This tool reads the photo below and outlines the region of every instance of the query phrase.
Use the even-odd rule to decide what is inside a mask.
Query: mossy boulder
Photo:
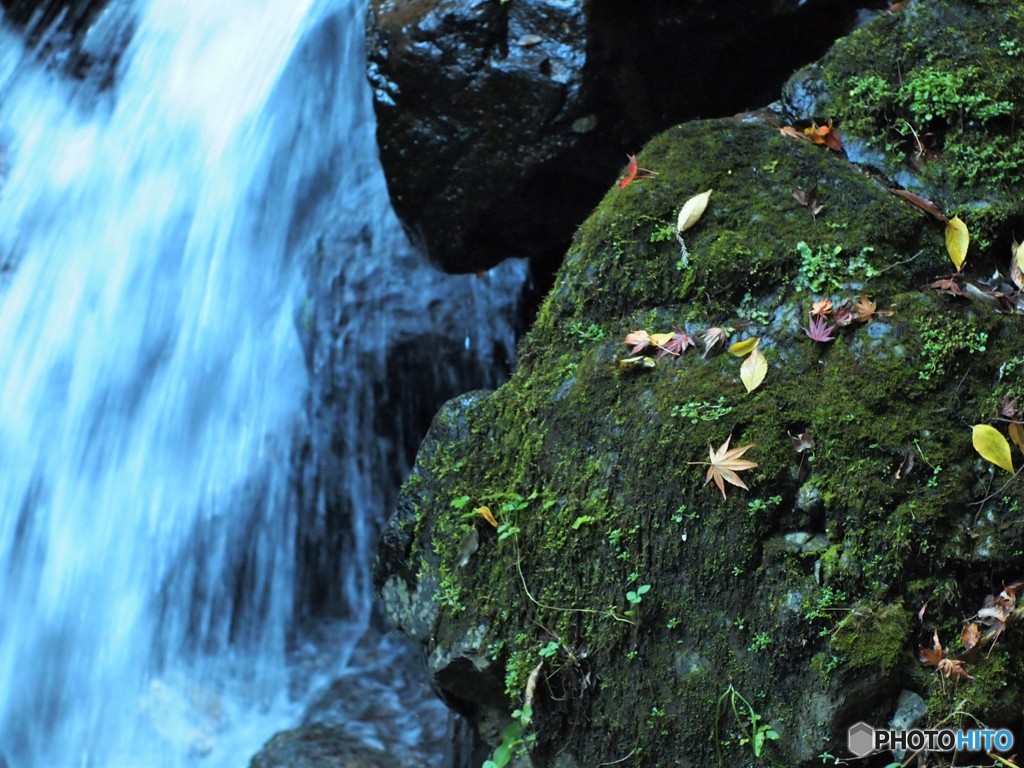
[[[491,728],[484,739],[529,753],[535,765],[820,765],[822,753],[845,754],[846,728],[859,720],[887,724],[903,689],[918,691],[929,703],[923,725],[974,717],[990,725],[1012,724],[1024,702],[1013,681],[1024,671],[1024,630],[1010,622],[995,648],[964,661],[974,680],[947,681],[916,658],[935,630],[956,658],[961,622],[979,610],[986,595],[1024,576],[1023,490],[1013,476],[983,460],[971,445],[971,424],[990,423],[1006,433],[999,408],[1022,394],[1021,318],[1012,312],[1014,286],[1000,299],[985,295],[993,263],[1007,270],[1008,253],[993,251],[1024,212],[1005,186],[982,186],[948,168],[931,181],[946,209],[986,235],[972,245],[963,283],[979,301],[922,288],[952,272],[941,224],[888,191],[894,180],[883,167],[867,168],[839,152],[782,134],[760,115],[679,125],[652,140],[638,159],[659,176],[612,189],[577,233],[553,288],[520,350],[520,369],[499,391],[454,402],[443,411],[423,447],[376,572],[396,621],[412,625],[425,642],[439,687],[469,716],[532,704],[525,733]],[[769,366],[763,385],[748,393],[740,379],[740,360],[715,348],[624,367],[627,333],[685,331],[695,338],[711,327],[725,328],[730,343],[756,335]],[[832,342],[814,342],[803,333],[813,302],[830,299],[841,314],[868,296],[881,311],[837,328]],[[729,440],[758,465],[740,473],[748,489],[706,483],[708,452]],[[683,201],[709,188],[714,190],[702,219],[677,242],[672,225]],[[978,3],[967,17],[986,31],[1012,3]],[[907,35],[913,28],[885,17],[857,35]],[[918,2],[902,13],[960,12],[962,4]],[[824,209],[815,216],[792,195],[815,186]],[[988,199],[999,200],[1001,216],[979,215]]]

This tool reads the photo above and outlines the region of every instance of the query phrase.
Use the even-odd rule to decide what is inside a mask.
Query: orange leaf
[[[946,651],[941,645],[938,634],[936,629],[933,636],[933,646],[931,649],[923,647],[919,649],[919,656],[920,660],[925,666],[934,667],[938,667],[939,663],[946,657]]]
[[[1008,434],[1013,443],[1022,451],[1024,451],[1024,426],[1019,422],[1011,422],[1008,427]]]
[[[961,640],[966,651],[968,651],[975,647],[980,640],[980,631],[978,627],[975,623],[969,623],[963,627],[961,634]]]
[[[497,529],[498,523],[488,506],[481,506],[473,511]]]

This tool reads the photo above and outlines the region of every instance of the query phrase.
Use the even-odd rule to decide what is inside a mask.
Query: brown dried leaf
[[[722,445],[716,450],[709,445],[709,467],[705,481],[705,485],[713,480],[723,495],[723,499],[727,498],[725,487],[725,482],[747,490],[747,486],[736,473],[759,466],[755,462],[739,458],[755,444],[751,444],[730,449],[729,445],[731,438],[731,434]]]
[[[1011,440],[1023,453],[1024,451],[1024,426],[1019,422],[1011,422],[1008,427],[1008,433]]]
[[[906,200],[916,207],[932,216],[942,223],[946,223],[948,218],[933,202],[921,196],[903,189],[893,188],[889,188],[891,193]]]
[[[706,357],[715,346],[722,344],[726,341],[731,332],[721,327],[711,327],[702,334],[701,339],[705,347],[705,351],[702,357]]]
[[[815,301],[810,312],[811,317],[823,317],[832,313],[834,305],[832,300],[828,297]]]
[[[980,632],[976,623],[968,623],[962,629],[961,636],[961,640],[966,651],[969,651],[977,645],[980,640]]]
[[[815,443],[813,437],[806,431],[805,431],[796,436],[790,435],[791,440],[793,443],[794,449],[798,454],[803,453],[813,448]]]
[[[1018,289],[1024,289],[1024,244],[1019,244],[1014,240],[1012,244],[1011,255],[1010,274],[1011,278]]]
[[[919,658],[922,664],[931,667],[937,667],[942,660],[946,658],[946,651],[942,646],[936,629],[933,634],[933,648],[920,647],[919,652]]]

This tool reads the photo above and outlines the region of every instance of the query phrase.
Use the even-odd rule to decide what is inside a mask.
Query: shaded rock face
[[[57,2],[50,0],[2,0],[4,21],[25,31],[27,45],[51,66],[72,77],[92,80],[100,89],[109,87],[113,82],[119,60],[131,36],[133,15],[128,3],[124,0],[85,0],[73,3]]]
[[[697,2],[684,5],[664,0],[637,5],[608,0],[417,0],[410,2],[372,0],[369,18],[369,72],[375,91],[381,154],[395,208],[411,233],[425,244],[433,259],[451,272],[484,268],[510,256],[529,257],[549,273],[557,266],[571,235],[625,163],[625,156],[658,130],[685,119],[733,113],[767,103],[794,68],[821,54],[833,39],[851,27],[859,2]]]
[[[992,726],[1016,726],[1023,695],[1009,683],[1024,672],[1024,632],[1010,622],[994,647],[972,656],[958,642],[963,621],[1024,575],[1023,491],[1007,472],[982,459],[971,444],[971,425],[990,424],[1003,433],[1024,392],[1019,286],[1010,279],[1009,242],[1024,210],[1013,176],[1017,156],[972,155],[969,147],[1014,145],[1023,111],[1018,99],[1024,64],[1001,32],[1024,13],[1014,2],[919,2],[839,41],[819,66],[800,74],[785,91],[790,104],[829,104],[849,152],[841,153],[781,134],[759,115],[689,123],[659,134],[637,158],[659,177],[608,192],[575,236],[535,325],[520,348],[520,370],[496,393],[455,399],[438,414],[385,537],[375,578],[389,614],[425,646],[436,684],[476,723],[482,741],[496,748],[512,709],[532,700],[533,765],[815,765],[824,751],[844,755],[846,729],[855,722],[888,723],[914,693],[926,706],[917,726],[932,727],[964,711]],[[768,365],[764,384],[748,393],[734,356],[692,349],[649,366],[620,366],[631,331],[699,333],[725,327],[726,344],[756,336]],[[896,181],[928,194],[948,216],[960,215],[973,237],[963,273],[953,277],[942,224],[888,191]],[[707,477],[709,450],[729,440],[754,462],[723,495]],[[657,236],[691,194],[714,188],[703,218],[685,234],[688,262],[674,239]],[[918,661],[918,648],[932,645],[934,633],[974,678],[955,685]],[[804,333],[813,304],[830,299],[833,342],[813,342]],[[966,104],[939,85],[966,77],[973,67],[986,74]],[[823,209],[814,216],[792,193],[816,185]],[[925,153],[900,134],[908,122],[931,133]],[[751,745],[760,725],[776,734],[755,757]],[[866,315],[867,296],[888,314]],[[493,724],[502,685],[505,717]],[[952,295],[922,288],[937,279]],[[473,511],[485,505],[499,527]]]

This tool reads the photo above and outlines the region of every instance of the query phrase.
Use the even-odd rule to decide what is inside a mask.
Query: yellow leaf
[[[649,335],[650,341],[656,346],[663,348],[671,340],[674,335],[673,331],[666,333],[655,333]]]
[[[759,337],[752,337],[736,342],[729,347],[728,352],[735,357],[744,357],[756,348],[759,342]]]
[[[482,506],[475,509],[474,512],[483,518],[494,527],[497,528],[498,524],[491,511],[488,506]]]
[[[1012,251],[1010,271],[1011,278],[1019,289],[1024,289],[1024,243],[1019,244],[1014,241],[1012,245]]]
[[[977,452],[986,460],[1010,472],[1014,472],[1009,444],[1004,436],[992,426],[983,424],[972,426],[973,433],[972,438],[973,445]]]
[[[759,350],[755,348],[743,363],[740,370],[740,375],[741,379],[748,393],[754,390],[764,381],[768,368],[767,361],[763,354]]]
[[[967,227],[959,217],[955,216],[947,221],[945,232],[945,241],[948,253],[956,269],[960,271],[966,258],[969,242],[969,233]]]
[[[641,367],[646,368],[653,368],[657,364],[653,358],[646,356],[633,356],[635,357],[626,358],[618,361],[617,365],[621,368]]]
[[[686,231],[697,223],[706,209],[710,195],[714,190],[710,189],[687,200],[680,211],[677,224],[677,230],[681,233]]]

